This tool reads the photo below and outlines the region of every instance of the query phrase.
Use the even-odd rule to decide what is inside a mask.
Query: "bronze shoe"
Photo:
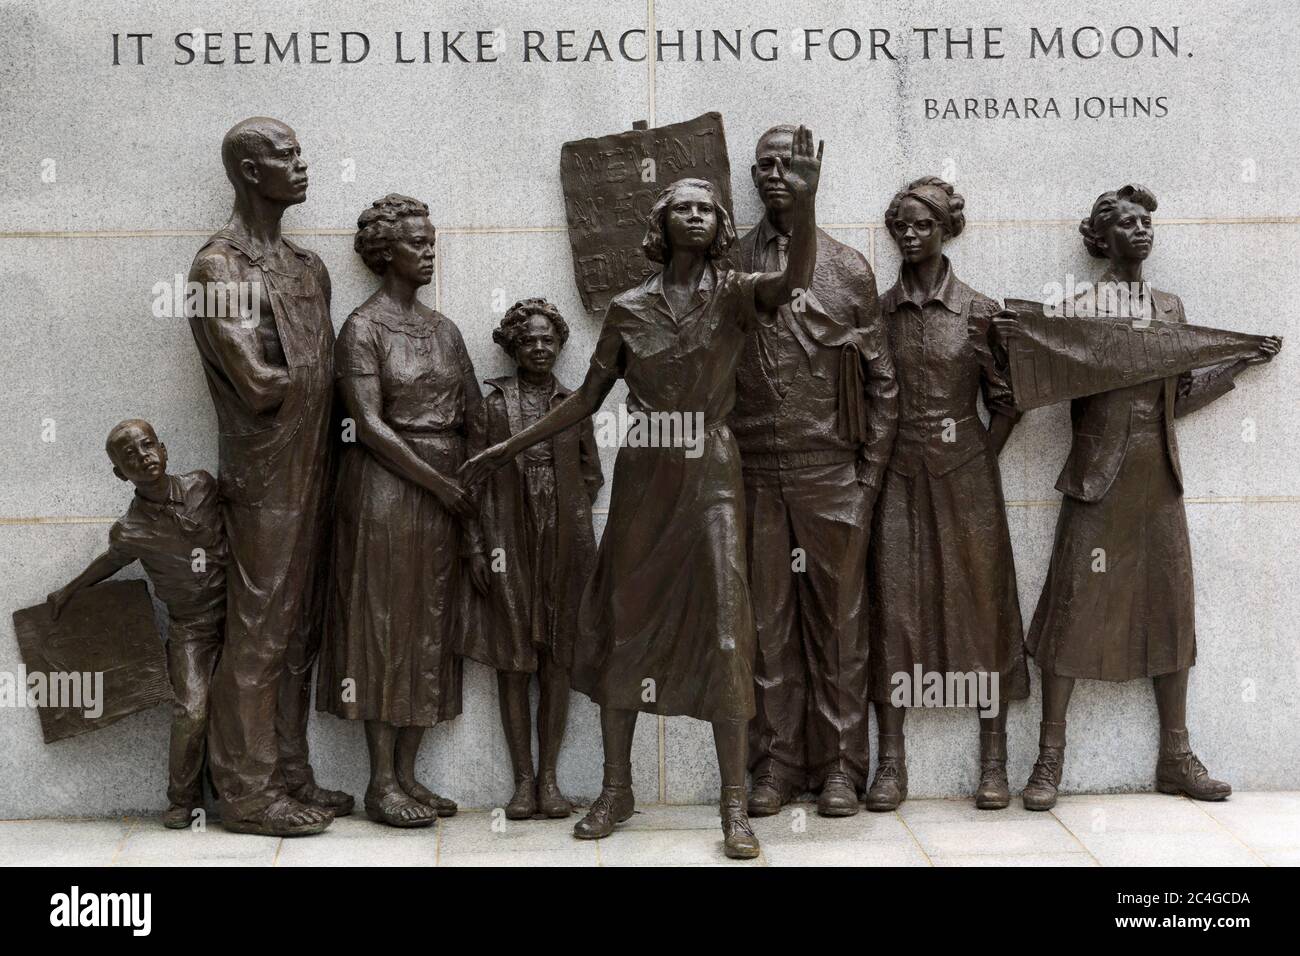
[[[782,806],[794,799],[799,794],[796,787],[783,781],[774,773],[769,770],[760,772],[754,780],[748,800],[748,814],[757,817],[771,816],[779,812]]]
[[[1160,753],[1156,773],[1156,784],[1158,792],[1176,795],[1185,795],[1195,800],[1216,801],[1226,799],[1232,792],[1231,786],[1225,782],[1210,777],[1206,768],[1190,749],[1187,730],[1162,732]]]
[[[531,819],[537,811],[536,783],[533,777],[529,776],[517,780],[515,793],[504,809],[506,818],[512,820],[520,820]]]
[[[875,812],[886,812],[895,810],[907,797],[908,782],[905,759],[905,740],[903,734],[889,734],[881,733],[878,737],[878,764],[875,777],[865,797],[865,803],[868,810]]]
[[[722,830],[724,837],[724,852],[727,857],[733,859],[752,859],[758,857],[760,852],[759,842],[749,823],[743,786],[732,787],[724,786],[721,791],[720,810]]]
[[[859,811],[859,801],[855,785],[846,773],[836,770],[827,774],[817,801],[817,811],[819,815],[827,817],[844,817],[856,815]]]
[[[975,797],[975,803],[978,809],[1004,809],[1010,804],[1009,786],[1006,773],[1006,733],[980,733],[981,763],[981,774]]]
[[[1040,726],[1040,740],[1039,755],[1026,785],[1022,792],[1022,804],[1026,810],[1039,811],[1050,810],[1056,803],[1063,770],[1065,743],[1065,723],[1044,722]]]
[[[171,804],[163,816],[163,826],[169,829],[185,829],[190,827],[193,821],[193,812],[196,808],[188,805],[178,804]]]
[[[574,836],[580,839],[601,839],[612,833],[616,825],[630,819],[634,811],[635,802],[631,786],[606,784],[583,818],[574,826]]]
[[[553,773],[543,773],[537,785],[537,810],[547,818],[556,819],[565,818],[571,815],[573,811],[572,803],[563,794]]]

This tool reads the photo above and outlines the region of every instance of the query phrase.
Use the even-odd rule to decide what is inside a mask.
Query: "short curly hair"
[[[130,429],[147,430],[157,441],[157,433],[151,423],[144,419],[134,418],[120,421],[110,430],[105,443],[105,451],[114,465],[119,464],[116,445],[120,437]]]
[[[917,200],[935,212],[945,229],[946,239],[952,239],[961,234],[965,227],[964,198],[951,184],[936,176],[925,176],[913,181],[904,189],[895,194],[885,212],[885,226],[892,233],[902,201],[909,198]]]
[[[730,215],[719,199],[718,192],[712,183],[704,179],[684,178],[674,182],[660,192],[650,212],[646,232],[641,245],[644,254],[652,262],[662,264],[666,261],[668,249],[666,222],[668,208],[674,200],[678,190],[685,188],[698,188],[706,190],[710,195],[714,206],[717,223],[716,234],[706,256],[711,261],[723,259],[737,237]]]
[[[498,327],[492,331],[492,340],[514,359],[518,341],[529,318],[539,316],[546,318],[554,328],[561,350],[567,342],[569,335],[569,327],[559,310],[544,298],[529,298],[517,302],[505,313]]]
[[[384,254],[397,237],[397,225],[403,219],[413,217],[426,217],[430,214],[427,205],[419,200],[399,194],[391,194],[375,201],[357,219],[357,232],[354,238],[354,249],[373,272],[382,276],[388,267]]]
[[[1086,249],[1090,255],[1096,258],[1108,258],[1108,251],[1105,242],[1105,231],[1115,222],[1120,201],[1132,202],[1153,213],[1157,208],[1157,201],[1153,193],[1145,187],[1137,184],[1126,184],[1118,189],[1102,193],[1094,202],[1090,215],[1080,222],[1079,229]]]

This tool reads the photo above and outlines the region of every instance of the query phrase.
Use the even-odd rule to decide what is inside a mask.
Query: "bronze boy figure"
[[[486,587],[486,571],[474,505],[456,477],[481,400],[478,382],[458,327],[420,301],[417,292],[434,278],[435,234],[425,203],[393,193],[373,203],[358,219],[355,248],[380,281],[380,288],[350,315],[337,340],[335,367],[346,410],[356,429],[355,441],[346,442],[340,476],[328,636],[318,677],[318,707],[345,719],[363,720],[370,757],[370,780],[363,804],[370,819],[398,827],[426,826],[457,811],[456,804],[425,787],[415,777],[416,756],[426,729],[461,712],[461,665],[454,652],[471,572],[478,588]]]
[[[556,782],[556,767],[567,721],[572,667],[582,592],[593,567],[596,552],[591,510],[603,478],[590,418],[523,451],[513,462],[495,473],[486,485],[480,518],[490,567],[488,595],[476,624],[463,629],[463,655],[496,668],[502,719],[517,789],[504,811],[508,819],[526,819],[538,813],[551,818],[567,817],[573,809]],[[573,392],[555,379],[552,368],[570,333],[561,312],[542,298],[518,301],[505,315],[492,337],[518,363],[518,374],[486,380],[489,390],[480,407],[481,424],[474,430],[485,446],[502,442],[538,421]],[[538,767],[534,773],[529,686],[531,674],[539,676]]]
[[[169,757],[168,809],[162,819],[166,828],[187,828],[195,810],[203,807],[202,774],[206,753],[212,676],[221,653],[226,606],[227,547],[215,478],[203,470],[177,475],[167,473],[167,450],[148,422],[131,418],[112,427],[105,448],[118,478],[135,484],[136,493],[126,513],[110,528],[109,547],[64,587],[49,596],[52,613],[57,617],[74,593],[106,579],[139,559],[169,617],[167,648],[168,670],[174,698]]]
[[[189,320],[216,411],[219,430],[219,480],[230,550],[226,645],[212,685],[211,763],[226,828],[234,831],[283,836],[320,832],[337,816],[352,812],[352,797],[317,786],[308,759],[306,729],[309,710],[311,670],[319,650],[333,493],[333,329],[329,314],[330,278],[320,258],[281,236],[283,212],[306,199],[307,169],[294,131],[280,121],[256,116],[236,124],[222,139],[222,160],[236,196],[230,220],[197,252],[189,278],[206,289],[233,283],[254,289],[256,309],[250,316],[226,308],[207,316],[206,307]]]
[[[809,290],[794,302],[762,315],[745,346],[738,369],[736,405],[729,422],[741,451],[746,498],[747,538],[757,640],[755,671],[757,712],[750,728],[750,758],[754,779],[748,807],[753,816],[769,815],[809,787],[820,791],[817,812],[831,816],[855,815],[868,770],[866,557],[873,504],[893,441],[897,414],[897,387],[880,314],[874,275],[864,256],[818,229],[816,270]],[[763,220],[739,241],[739,265],[744,272],[776,272],[785,269],[796,200],[779,171],[790,162],[795,126],[775,126],[759,139],[751,172],[766,211]]]
[[[754,632],[741,513],[743,503],[739,451],[725,421],[734,406],[735,368],[758,309],[770,313],[811,282],[816,254],[814,200],[821,163],[810,132],[800,127],[795,136],[790,169],[782,171],[797,203],[788,264],[784,271],[763,274],[723,271],[716,266],[735,236],[709,182],[682,179],[663,190],[653,208],[644,246],[647,257],[664,267],[611,303],[586,377],[580,388],[539,422],[475,457],[465,468],[470,481],[508,464],[519,452],[578,423],[595,412],[618,378],[626,380],[632,414],[658,416],[657,423],[691,420],[695,441],[625,443],[618,455],[608,522],[582,603],[573,685],[601,705],[605,770],[603,790],[574,831],[579,838],[602,839],[633,813],[630,755],[637,712],[690,716],[712,722],[722,781],[720,804],[725,854],[737,858],[756,858],[760,848],[748,821],[745,787],[747,721],[754,716]]]
[[[914,680],[917,673],[974,675],[993,689],[996,714],[980,713],[980,779],[975,799],[978,808],[1005,808],[1010,800],[1006,771],[1006,703],[1029,694],[1012,550],[997,458],[1017,418],[1005,369],[996,365],[986,337],[998,304],[959,281],[941,247],[965,228],[964,199],[937,177],[924,177],[895,195],[884,218],[904,260],[898,281],[882,299],[899,385],[898,434],[876,507],[868,571],[871,594],[871,690],[879,725],[878,771],[866,798],[868,810],[892,810],[907,796],[903,724],[907,708],[891,703],[900,679],[911,683],[911,705],[922,695]],[[981,395],[992,417],[987,430],[977,415],[977,395]]]
[[[1027,810],[1045,810],[1055,805],[1063,768],[1067,708],[1076,678],[1122,681],[1150,677],[1154,684],[1160,728],[1156,789],[1202,800],[1222,800],[1232,792],[1229,784],[1213,779],[1190,748],[1185,720],[1189,668],[1196,661],[1193,574],[1174,419],[1202,407],[1234,388],[1233,379],[1249,365],[1270,361],[1281,341],[1268,338],[1253,358],[1073,400],[1073,446],[1056,486],[1063,494],[1051,564],[1026,641],[1043,674],[1043,704],[1039,756],[1021,797]],[[1095,289],[1081,291],[1074,313],[1089,321],[1186,321],[1180,298],[1145,284],[1142,270],[1153,244],[1154,195],[1141,185],[1129,185],[1101,194],[1079,228],[1088,254],[1111,262]],[[1018,321],[1008,315],[994,321],[1000,335],[1014,335]]]

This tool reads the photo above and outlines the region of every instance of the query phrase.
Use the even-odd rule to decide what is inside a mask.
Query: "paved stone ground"
[[[167,832],[155,818],[0,821],[0,865],[240,865],[259,866],[436,865],[440,866],[803,865],[935,866],[1300,865],[1300,791],[1239,793],[1225,803],[1207,804],[1155,794],[1067,796],[1049,813],[1027,813],[1016,802],[1004,812],[977,811],[967,800],[910,800],[897,812],[831,820],[819,818],[810,804],[794,804],[775,817],[754,821],[764,852],[756,862],[728,861],[723,857],[715,807],[647,805],[606,841],[584,842],[571,837],[572,820],[510,822],[490,811],[465,811],[426,830],[399,831],[373,824],[360,815],[337,821],[325,835],[284,840],[230,834],[214,823],[204,832]]]

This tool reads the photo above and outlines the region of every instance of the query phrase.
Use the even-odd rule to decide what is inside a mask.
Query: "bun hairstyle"
[[[895,194],[885,213],[885,223],[888,230],[892,233],[901,203],[907,198],[917,200],[933,211],[943,225],[946,239],[956,238],[965,228],[964,197],[955,191],[953,186],[937,176],[926,176],[913,181],[904,189]]]
[[[513,358],[518,340],[528,319],[535,316],[542,316],[549,320],[555,331],[561,350],[567,342],[569,335],[569,328],[566,321],[556,307],[543,298],[529,298],[515,303],[504,315],[498,327],[492,331],[492,340]]]
[[[667,210],[673,201],[678,190],[684,188],[699,188],[707,191],[711,196],[717,221],[716,235],[707,255],[708,260],[715,261],[722,259],[737,238],[730,216],[719,200],[717,192],[712,183],[704,179],[686,178],[674,182],[661,191],[650,212],[646,233],[641,245],[644,255],[652,262],[662,264],[666,261],[668,250],[666,227]]]
[[[1102,193],[1095,201],[1090,215],[1081,221],[1079,227],[1085,247],[1090,255],[1097,258],[1108,258],[1108,251],[1105,242],[1105,233],[1117,216],[1119,203],[1123,201],[1132,202],[1153,213],[1157,208],[1157,201],[1153,193],[1145,187],[1137,184],[1127,184],[1116,190]]]
[[[379,275],[383,275],[388,265],[383,255],[398,236],[397,225],[403,219],[413,217],[427,217],[429,213],[427,205],[419,200],[398,194],[391,194],[377,200],[358,217],[357,232],[354,238],[354,247],[369,269]]]

